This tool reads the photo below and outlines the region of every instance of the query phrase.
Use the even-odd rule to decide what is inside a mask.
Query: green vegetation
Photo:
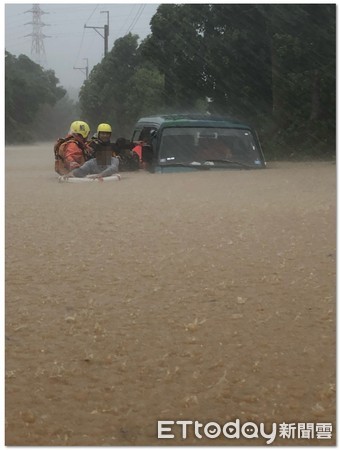
[[[299,153],[319,156],[335,152],[335,5],[241,5],[233,4],[187,5],[161,5],[152,21],[152,34],[143,44],[143,52],[165,76],[164,94],[166,103],[178,109],[192,107],[196,99],[206,97],[210,99],[209,108],[210,113],[220,113],[249,122],[257,128],[267,157],[285,157]]]
[[[137,35],[129,34],[117,40],[109,53],[91,72],[80,91],[79,106],[82,117],[90,123],[92,129],[101,121],[113,124],[114,135],[129,137],[134,123],[138,117],[150,114],[181,112],[206,112],[228,116],[250,124],[257,128],[267,159],[280,158],[335,157],[335,79],[336,59],[335,4],[161,4],[151,21],[151,34],[139,44]],[[21,89],[19,93],[31,91],[30,96],[24,98],[15,94],[14,88],[18,83],[9,76],[16,70],[19,59],[8,64],[6,57],[6,129],[15,130],[15,123],[26,123],[29,116],[36,113],[36,102],[53,102],[58,96],[59,88],[51,87],[54,81],[45,74],[52,96],[36,90],[32,79],[21,73],[25,90]],[[20,109],[26,120],[14,112]]]
[[[84,84],[80,92],[80,102],[81,110],[93,129],[99,122],[107,122],[112,124],[113,134],[117,136],[129,136],[134,122],[140,115],[157,109],[162,102],[163,82],[163,76],[148,62],[142,60],[140,48],[138,46],[138,35],[129,34],[123,38],[116,40],[113,48],[100,64],[94,67],[90,74],[89,78]]]
[[[60,87],[57,87],[58,80],[55,76],[54,72],[50,70],[44,71],[41,66],[33,62],[26,55],[21,55],[17,58],[6,51],[5,56],[5,139],[6,143],[30,142],[35,137],[33,124],[41,108],[45,105],[55,105],[57,101],[65,95],[66,91]]]

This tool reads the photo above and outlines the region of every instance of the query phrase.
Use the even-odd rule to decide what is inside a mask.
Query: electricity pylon
[[[31,36],[32,38],[31,52],[32,58],[36,63],[42,65],[46,64],[46,56],[44,44],[44,39],[51,36],[46,35],[42,32],[42,28],[48,24],[43,23],[41,19],[42,15],[47,13],[41,10],[39,4],[33,4],[31,9],[24,13],[32,13],[32,22],[25,23],[33,26],[32,33],[25,36]]]

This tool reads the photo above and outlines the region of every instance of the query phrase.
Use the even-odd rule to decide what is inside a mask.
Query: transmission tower
[[[47,13],[41,10],[39,4],[33,4],[31,10],[25,11],[25,13],[32,13],[32,21],[25,24],[26,25],[33,25],[32,33],[25,36],[31,36],[32,38],[31,52],[32,58],[36,63],[42,65],[46,64],[46,56],[44,44],[44,39],[51,36],[45,35],[42,31],[43,27],[48,25],[43,23],[41,19],[42,15]]]

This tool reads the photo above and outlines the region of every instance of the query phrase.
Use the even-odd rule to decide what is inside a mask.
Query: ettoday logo
[[[238,418],[234,421],[228,422],[222,425],[216,422],[209,422],[205,424],[198,421],[186,420],[176,420],[158,421],[158,439],[175,439],[173,432],[176,428],[180,431],[182,439],[187,439],[189,430],[198,440],[203,438],[214,439],[221,437],[228,439],[238,439],[242,438],[251,439],[255,439],[262,438],[266,440],[266,444],[270,444],[278,437],[285,440],[289,439],[310,440],[308,439],[328,440],[332,439],[332,434],[333,426],[331,422],[315,423],[287,423],[283,422],[278,424],[274,423],[266,425],[266,430],[263,423],[257,424],[253,422],[246,422],[242,424]]]
[[[193,432],[195,437],[199,439],[205,438],[214,439],[220,437],[221,435],[228,439],[239,439],[243,437],[248,439],[252,439],[261,437],[265,439],[267,444],[271,444],[275,439],[277,431],[277,426],[274,422],[270,433],[266,433],[263,422],[258,425],[252,422],[245,422],[242,426],[239,419],[234,420],[236,421],[228,422],[221,426],[218,422],[209,422],[205,424],[201,423],[198,421],[184,420],[170,421],[158,421],[158,439],[172,439],[176,437],[172,432],[175,425],[180,428],[181,435],[182,439],[187,439],[189,427]]]

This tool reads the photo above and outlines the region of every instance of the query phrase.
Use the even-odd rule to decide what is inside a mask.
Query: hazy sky
[[[160,3],[104,3],[100,4],[86,3],[46,3],[38,3],[41,10],[47,14],[41,15],[41,22],[47,25],[42,28],[42,32],[47,36],[43,41],[47,61],[41,63],[45,69],[53,69],[60,82],[66,89],[73,88],[79,89],[85,79],[85,69],[81,70],[73,68],[86,68],[88,58],[89,71],[103,58],[104,48],[103,29],[84,28],[84,25],[96,27],[102,27],[106,24],[109,16],[109,32],[108,47],[110,52],[115,40],[131,32],[143,39],[151,32],[149,24]],[[33,3],[19,3],[15,4],[5,3],[5,49],[15,55],[24,54],[36,61],[35,55],[31,54],[32,44],[32,36],[26,36],[31,34],[33,30],[33,13],[28,11],[32,10]],[[102,11],[109,11],[109,15],[101,12]]]

